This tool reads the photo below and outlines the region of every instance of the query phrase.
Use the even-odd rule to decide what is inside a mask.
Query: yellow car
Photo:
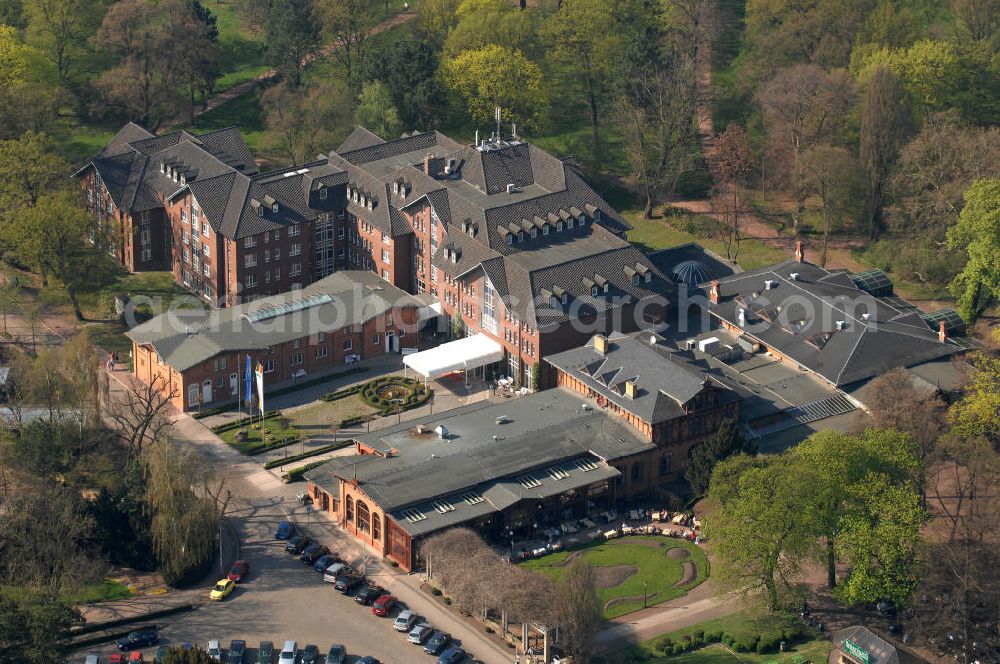
[[[210,594],[209,599],[216,601],[221,601],[229,595],[231,594],[235,587],[235,583],[229,579],[222,579],[216,584]]]

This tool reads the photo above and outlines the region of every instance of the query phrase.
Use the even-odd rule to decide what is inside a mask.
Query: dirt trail
[[[195,119],[211,111],[228,102],[238,98],[252,91],[260,85],[277,77],[278,73],[276,69],[270,69],[250,80],[235,86],[211,98],[203,108],[196,109],[194,113]],[[375,35],[415,18],[416,14],[410,11],[398,14],[380,23],[371,31],[370,35]],[[303,65],[308,65],[316,60],[330,55],[338,50],[339,45],[334,43],[325,45],[315,52],[303,57]],[[190,114],[186,112],[170,120],[165,125],[171,127],[188,124],[190,120]]]

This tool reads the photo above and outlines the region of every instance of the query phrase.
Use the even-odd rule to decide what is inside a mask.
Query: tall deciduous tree
[[[53,64],[62,84],[68,84],[79,72],[80,61],[87,51],[87,45],[96,33],[107,5],[106,0],[24,0],[24,10],[28,23],[27,35],[31,43],[37,46]]]
[[[261,105],[267,130],[266,140],[295,164],[300,164],[312,159],[319,153],[345,137],[353,122],[354,102],[344,83],[335,79],[324,79],[312,85],[294,88],[286,81],[267,89],[261,96]]]
[[[562,619],[560,623],[560,643],[575,660],[585,664],[593,651],[593,646],[597,632],[602,620],[602,606],[597,594],[596,586],[593,570],[585,558],[578,556],[569,563],[559,582],[559,594]]]
[[[402,125],[396,108],[393,103],[387,87],[379,81],[374,81],[365,85],[362,89],[358,107],[355,113],[355,119],[359,125],[367,128],[380,136],[391,138],[398,134]]]
[[[538,128],[544,123],[548,104],[541,68],[518,51],[498,45],[491,45],[477,50],[465,51],[442,64],[442,75],[446,85],[463,99],[469,113],[477,122],[489,126],[495,121],[495,109],[500,106],[504,121],[521,123],[524,128]]]
[[[793,231],[797,233],[804,210],[807,193],[803,155],[808,149],[835,136],[854,103],[854,81],[844,69],[828,73],[814,65],[795,65],[781,71],[763,87],[758,96],[768,128],[769,139],[788,157],[789,169],[787,184],[795,204],[792,214]]]
[[[733,262],[737,259],[741,241],[740,215],[742,211],[740,204],[740,187],[746,186],[754,169],[754,164],[749,137],[740,125],[730,124],[722,134],[717,137],[714,157],[710,165],[717,183],[713,207],[718,209],[721,223],[719,232],[727,253],[727,258]]]
[[[864,181],[858,162],[847,149],[828,145],[816,145],[804,154],[806,185],[808,190],[817,194],[821,200],[823,220],[823,239],[820,264],[825,267],[827,259],[830,231],[834,222],[856,217],[859,211],[856,203],[861,197],[864,190]]]
[[[381,81],[387,88],[400,117],[403,127],[407,129],[432,127],[443,116],[447,97],[438,77],[439,62],[437,52],[428,44],[422,41],[408,40],[394,43],[380,50],[369,50],[364,59],[362,79]]]
[[[770,611],[782,607],[791,580],[800,569],[812,545],[813,538],[800,514],[798,502],[805,487],[796,477],[788,477],[779,463],[752,459],[743,454],[719,462],[713,472],[708,496],[710,509],[705,519],[705,533],[712,540],[717,562],[713,566],[713,575],[723,588],[743,596],[757,596],[763,599]]]
[[[573,73],[569,79],[578,82],[588,107],[594,150],[598,152],[600,143],[599,124],[603,106],[615,72],[618,67],[624,33],[616,19],[613,3],[608,3],[601,0],[573,0],[562,3],[558,11],[549,18],[544,27],[543,38],[552,47],[551,52],[558,59],[561,68],[569,68]]]
[[[84,623],[83,618],[77,609],[67,602],[46,596],[14,599],[6,595],[0,595],[0,664],[44,664],[65,660],[72,650],[70,629]]]
[[[952,289],[958,298],[960,312],[967,323],[972,324],[976,321],[990,301],[1000,297],[1000,179],[987,179],[974,182],[964,193],[964,205],[957,224],[948,230],[949,247],[956,250],[964,250],[967,255],[966,265],[952,283]]]
[[[0,141],[0,216],[23,207],[36,205],[40,196],[55,189],[64,181],[69,167],[64,160],[55,153],[53,144],[46,134],[28,131],[16,139]]]
[[[458,22],[457,8],[460,0],[426,0],[419,3],[417,7],[417,25],[423,39],[436,51],[441,50],[449,33]]]
[[[443,57],[448,58],[456,56],[464,51],[478,50],[490,45],[497,45],[525,53],[531,60],[536,60],[538,42],[536,38],[536,13],[518,11],[509,3],[504,0],[461,0],[456,9],[457,23],[449,32],[443,47]]]
[[[315,51],[318,45],[319,33],[318,26],[313,13],[314,9],[312,0],[277,0],[270,3],[264,27],[267,45],[267,53],[270,64],[275,67],[284,81],[293,88],[299,86],[305,56]],[[325,3],[332,5],[341,3]]]
[[[368,38],[378,22],[378,16],[372,3],[368,0],[338,0],[340,1],[320,3],[316,7],[316,12],[322,24],[324,33],[332,39],[337,48],[333,54],[345,68],[349,82],[356,82],[357,67],[362,61],[368,46]]]
[[[982,437],[991,443],[996,450],[1000,453],[1000,358],[984,353],[978,353],[971,357],[972,372],[963,398],[950,406],[948,416],[955,434],[966,439]]]
[[[886,66],[878,66],[870,75],[864,99],[864,107],[861,122],[860,155],[868,177],[866,200],[866,215],[870,239],[877,239],[884,227],[883,204],[890,171],[911,128],[911,113],[908,95],[893,73]]]
[[[615,122],[623,140],[625,153],[645,199],[644,217],[652,218],[654,208],[663,195],[671,196],[676,189],[679,179],[694,166],[701,152],[697,140],[695,122],[695,112],[697,104],[694,63],[683,53],[675,50],[660,57],[655,54],[650,58],[643,58],[643,64],[630,71],[621,97],[618,101]]]

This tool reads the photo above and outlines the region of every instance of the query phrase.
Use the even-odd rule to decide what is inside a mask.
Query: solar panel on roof
[[[873,295],[891,295],[893,291],[893,285],[887,274],[878,268],[873,268],[856,274],[850,275],[851,280],[858,288],[867,292]]]
[[[323,304],[328,303],[333,301],[333,297],[328,294],[321,293],[283,303],[272,305],[268,305],[244,314],[243,318],[250,322],[257,322],[277,317]]]
[[[937,330],[941,321],[945,322],[945,330],[947,334],[960,333],[964,333],[965,327],[965,323],[958,312],[951,308],[943,308],[936,311],[927,313],[921,313],[920,316],[933,330]]]

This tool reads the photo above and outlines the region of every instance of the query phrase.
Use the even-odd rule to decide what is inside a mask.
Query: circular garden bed
[[[379,410],[383,415],[395,413],[399,410],[407,410],[424,405],[432,397],[433,391],[426,387],[420,382],[416,380],[393,375],[381,377],[368,382],[362,386],[360,393],[362,400],[368,405]]]

